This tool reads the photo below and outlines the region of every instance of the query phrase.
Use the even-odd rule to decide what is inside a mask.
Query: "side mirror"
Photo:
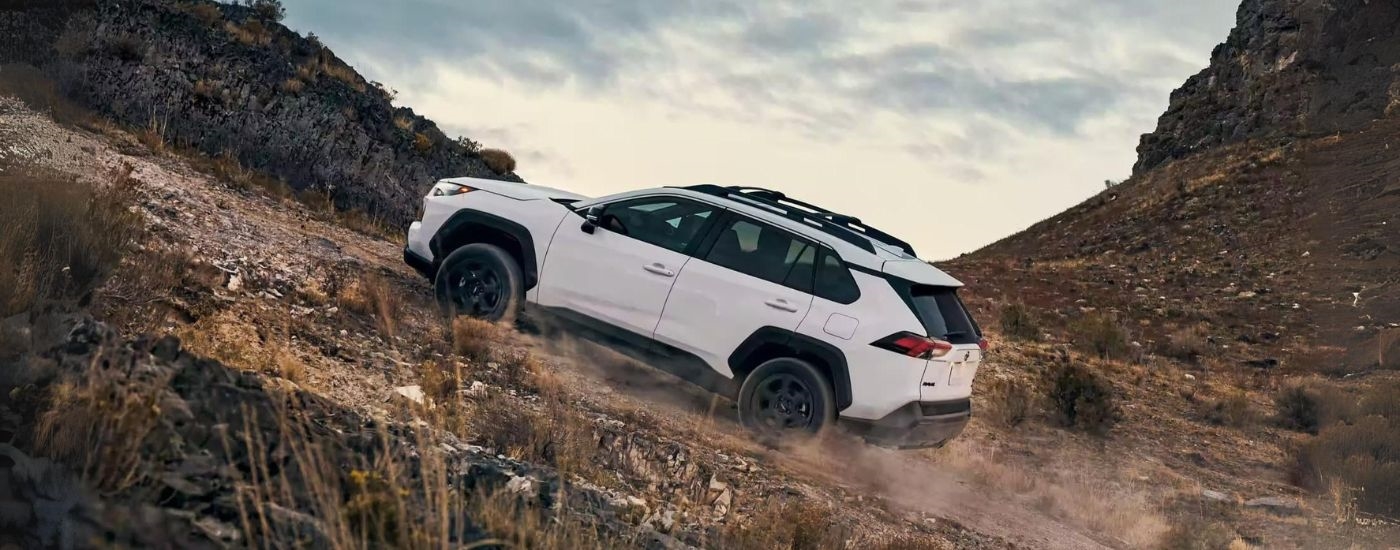
[[[586,233],[593,234],[598,226],[603,213],[604,207],[601,205],[596,205],[589,208],[584,215],[585,221],[581,226],[581,230]]]

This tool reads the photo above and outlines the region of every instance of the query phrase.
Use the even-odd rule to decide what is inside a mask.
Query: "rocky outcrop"
[[[1172,93],[1169,108],[1160,118],[1156,131],[1141,137],[1135,174],[1215,146],[1255,138],[1283,138],[1323,134],[1354,129],[1379,118],[1400,113],[1400,4],[1390,1],[1362,0],[1245,0],[1238,10],[1237,23],[1227,40],[1213,51],[1210,65]]]
[[[283,179],[295,190],[313,189],[328,194],[341,209],[360,209],[396,225],[412,220],[425,188],[439,177],[470,176],[521,181],[513,174],[495,174],[469,144],[447,138],[432,121],[391,103],[392,93],[362,77],[311,36],[304,37],[246,7],[199,0],[23,1],[12,8],[0,3],[0,62],[36,65],[53,78],[67,96],[122,124],[151,131],[168,142],[215,156],[232,155],[244,166]]]

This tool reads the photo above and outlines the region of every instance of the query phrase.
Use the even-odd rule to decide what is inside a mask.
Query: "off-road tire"
[[[490,244],[476,243],[463,246],[450,253],[439,267],[434,282],[436,298],[444,314],[450,319],[463,315],[494,322],[498,321],[513,322],[524,296],[524,286],[521,268],[515,259],[502,248]]]
[[[764,362],[746,377],[740,389],[738,401],[741,422],[745,427],[762,435],[771,437],[812,436],[835,424],[836,402],[831,382],[812,364],[796,358],[776,358]]]

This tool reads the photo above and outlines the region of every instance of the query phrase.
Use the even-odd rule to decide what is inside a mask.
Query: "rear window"
[[[977,344],[981,337],[980,329],[962,303],[956,292],[956,288],[919,285],[912,285],[909,289],[911,302],[915,312],[931,337],[944,339],[953,344]]]

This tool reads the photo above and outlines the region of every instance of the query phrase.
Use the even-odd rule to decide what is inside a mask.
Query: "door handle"
[[[798,312],[798,307],[784,299],[778,298],[780,299],[772,299],[765,301],[765,304],[773,308],[789,312]]]
[[[667,277],[672,277],[676,274],[674,271],[667,268],[664,264],[658,263],[653,263],[644,266],[644,270],[659,275]]]

